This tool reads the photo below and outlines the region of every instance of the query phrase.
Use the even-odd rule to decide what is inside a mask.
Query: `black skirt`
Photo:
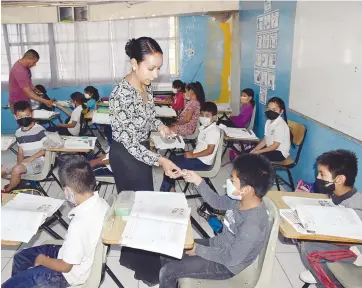
[[[118,193],[125,191],[153,191],[153,186],[152,167],[138,160],[128,153],[125,147],[120,143],[113,140],[110,152],[110,164],[115,180]],[[160,255],[156,253],[124,247],[122,247],[120,260],[120,264],[135,272],[135,279],[140,280],[149,286],[157,285],[159,281],[159,272],[161,268]],[[149,150],[149,141],[142,143]]]
[[[153,186],[152,167],[138,160],[133,156],[129,153],[122,143],[113,140],[111,147],[109,160],[114,177],[118,193],[125,191],[153,191]],[[141,143],[144,146],[149,150],[149,140]]]

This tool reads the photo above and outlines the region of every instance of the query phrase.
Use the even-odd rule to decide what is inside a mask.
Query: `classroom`
[[[75,287],[130,288],[153,287],[165,288],[262,287],[300,288],[327,287],[362,287],[362,115],[362,41],[360,35],[362,24],[362,1],[254,0],[182,0],[110,1],[4,0],[1,4],[1,166],[2,170],[1,189],[1,287]]]

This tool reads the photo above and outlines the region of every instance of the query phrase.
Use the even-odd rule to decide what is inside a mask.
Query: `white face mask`
[[[67,201],[68,201],[75,206],[77,206],[77,204],[75,200],[73,191],[68,188],[69,193],[69,197],[68,194],[64,189],[64,191],[65,197]]]
[[[86,99],[90,99],[92,97],[87,93],[84,94],[84,95]]]
[[[177,89],[173,88],[172,91],[175,95],[178,91]]]
[[[226,186],[227,190],[227,194],[229,198],[230,197],[232,199],[241,201],[242,199],[242,195],[234,195],[233,192],[235,192],[237,190],[236,187],[235,187],[230,179],[228,179],[226,180],[227,188]]]
[[[199,120],[202,126],[206,126],[210,125],[212,121],[211,120],[210,118],[206,117],[199,117]]]

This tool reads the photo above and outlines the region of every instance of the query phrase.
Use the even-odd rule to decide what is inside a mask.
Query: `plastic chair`
[[[247,267],[237,275],[227,280],[210,280],[186,278],[182,278],[178,280],[178,287],[183,288],[247,288],[251,287],[260,288],[270,287],[277,240],[278,236],[280,219],[279,211],[274,202],[266,197],[264,197],[263,200],[267,207],[269,214],[269,234],[268,238],[258,257],[254,261],[252,264]]]
[[[96,191],[100,191],[100,189],[102,185],[115,184],[115,180],[113,175],[104,175],[100,176],[96,176],[95,178],[98,183],[95,189]]]
[[[252,116],[250,121],[247,127],[244,127],[248,130],[253,130],[255,120],[256,112],[256,105],[254,105]]]
[[[295,191],[295,187],[293,179],[291,172],[291,169],[295,167],[298,163],[303,146],[307,131],[307,128],[303,125],[293,121],[288,121],[288,125],[290,129],[293,136],[293,144],[298,147],[296,156],[294,160],[289,156],[286,160],[279,162],[274,162],[272,163],[274,171],[286,171],[288,175],[288,181],[287,181],[276,173],[275,174],[275,179],[278,190],[280,191],[280,187],[279,180],[286,185],[291,188],[291,191]]]
[[[362,286],[362,266],[358,266],[351,263],[330,262],[332,263],[327,263],[327,265],[330,270],[339,282],[346,288],[357,288]]]
[[[198,137],[199,133],[200,123],[200,121],[197,121],[197,125],[195,130],[193,134],[188,136],[183,137],[185,143],[187,144],[191,144],[194,149],[196,146],[196,141]]]

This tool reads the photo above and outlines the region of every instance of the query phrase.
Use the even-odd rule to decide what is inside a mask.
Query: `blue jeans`
[[[177,166],[181,169],[193,170],[198,171],[204,171],[209,170],[211,166],[207,165],[197,158],[186,158],[182,155],[178,155],[180,156],[175,156],[170,158],[171,161]],[[163,181],[160,188],[160,191],[164,192],[168,192],[172,189],[171,188],[175,186],[175,179],[173,179],[165,175],[164,176]]]
[[[194,278],[198,279],[221,280],[228,279],[234,276],[224,265],[215,262],[209,261],[205,259],[198,256],[189,256],[184,253],[182,260],[178,260],[167,258],[161,258],[162,267],[160,272],[159,279],[159,288],[175,288],[177,284],[177,280],[181,278]],[[200,245],[209,246],[209,239],[195,239],[195,242]]]
[[[51,258],[56,259],[58,255],[59,249],[62,247],[59,245],[44,245],[23,250],[15,255],[13,260],[12,277],[1,285],[2,288],[33,288],[37,287],[46,288],[61,288],[70,286],[61,272],[57,272],[43,266],[33,267],[36,257],[43,254]]]

